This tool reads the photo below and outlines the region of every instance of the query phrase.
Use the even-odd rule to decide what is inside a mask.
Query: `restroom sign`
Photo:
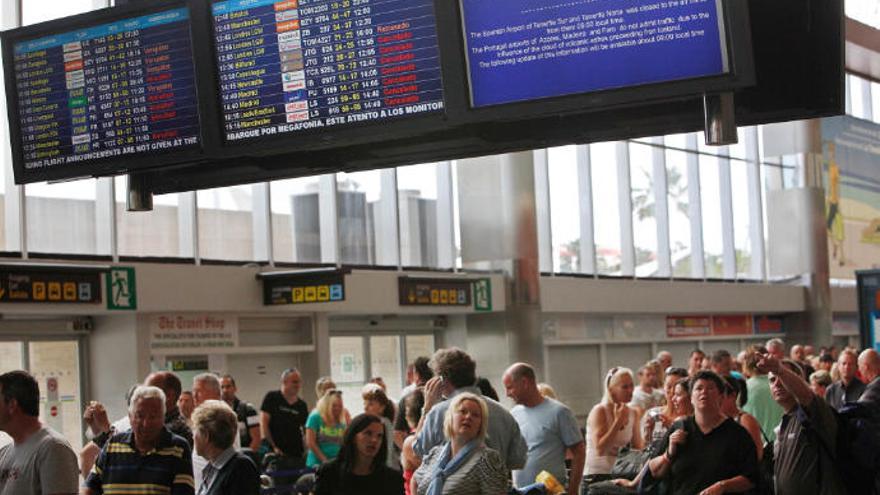
[[[107,274],[106,282],[107,298],[107,308],[111,310],[133,310],[137,309],[137,297],[136,288],[135,269],[130,267],[113,267]]]

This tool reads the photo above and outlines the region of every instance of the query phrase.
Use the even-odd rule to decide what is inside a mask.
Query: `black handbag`
[[[617,458],[611,472],[612,479],[624,478],[630,480],[634,480],[651,457],[649,450],[637,450],[629,448],[619,450]]]
[[[759,495],[775,495],[774,470],[774,442],[769,439],[761,428],[765,443],[763,450],[763,455],[758,465],[758,484],[755,488],[755,493]]]

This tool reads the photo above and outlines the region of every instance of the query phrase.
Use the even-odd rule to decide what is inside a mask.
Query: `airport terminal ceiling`
[[[586,7],[566,7],[549,17],[523,5],[504,16],[492,16],[494,2],[421,0],[409,6],[421,15],[405,19],[368,3],[351,4],[334,11],[322,3],[296,9],[297,2],[176,0],[138,2],[4,33],[4,58],[17,182],[142,171],[151,192],[163,193],[339,171],[361,170],[578,143],[698,130],[704,127],[703,94],[734,93],[737,126],[834,115],[843,110],[843,1],[710,1],[688,4],[608,0]],[[593,72],[574,69],[592,64],[604,68]],[[70,122],[53,118],[70,110]],[[551,79],[535,76],[550,71],[557,75]]]

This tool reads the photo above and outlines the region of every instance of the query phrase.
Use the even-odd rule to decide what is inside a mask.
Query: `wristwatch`
[[[111,432],[109,431],[105,431],[93,437],[92,442],[96,444],[98,447],[103,448],[107,441],[109,440]]]

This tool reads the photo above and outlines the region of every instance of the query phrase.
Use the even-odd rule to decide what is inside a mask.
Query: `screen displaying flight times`
[[[724,75],[730,72],[721,0],[460,0],[470,84],[472,107],[481,107],[606,90]]]
[[[212,3],[212,10],[225,136],[228,142],[351,124],[376,122],[443,111],[444,104],[433,0],[229,0]]]
[[[199,145],[200,127],[188,8],[166,10],[33,39],[18,41],[13,45],[15,78],[24,170],[37,170],[97,160],[182,149]]]

